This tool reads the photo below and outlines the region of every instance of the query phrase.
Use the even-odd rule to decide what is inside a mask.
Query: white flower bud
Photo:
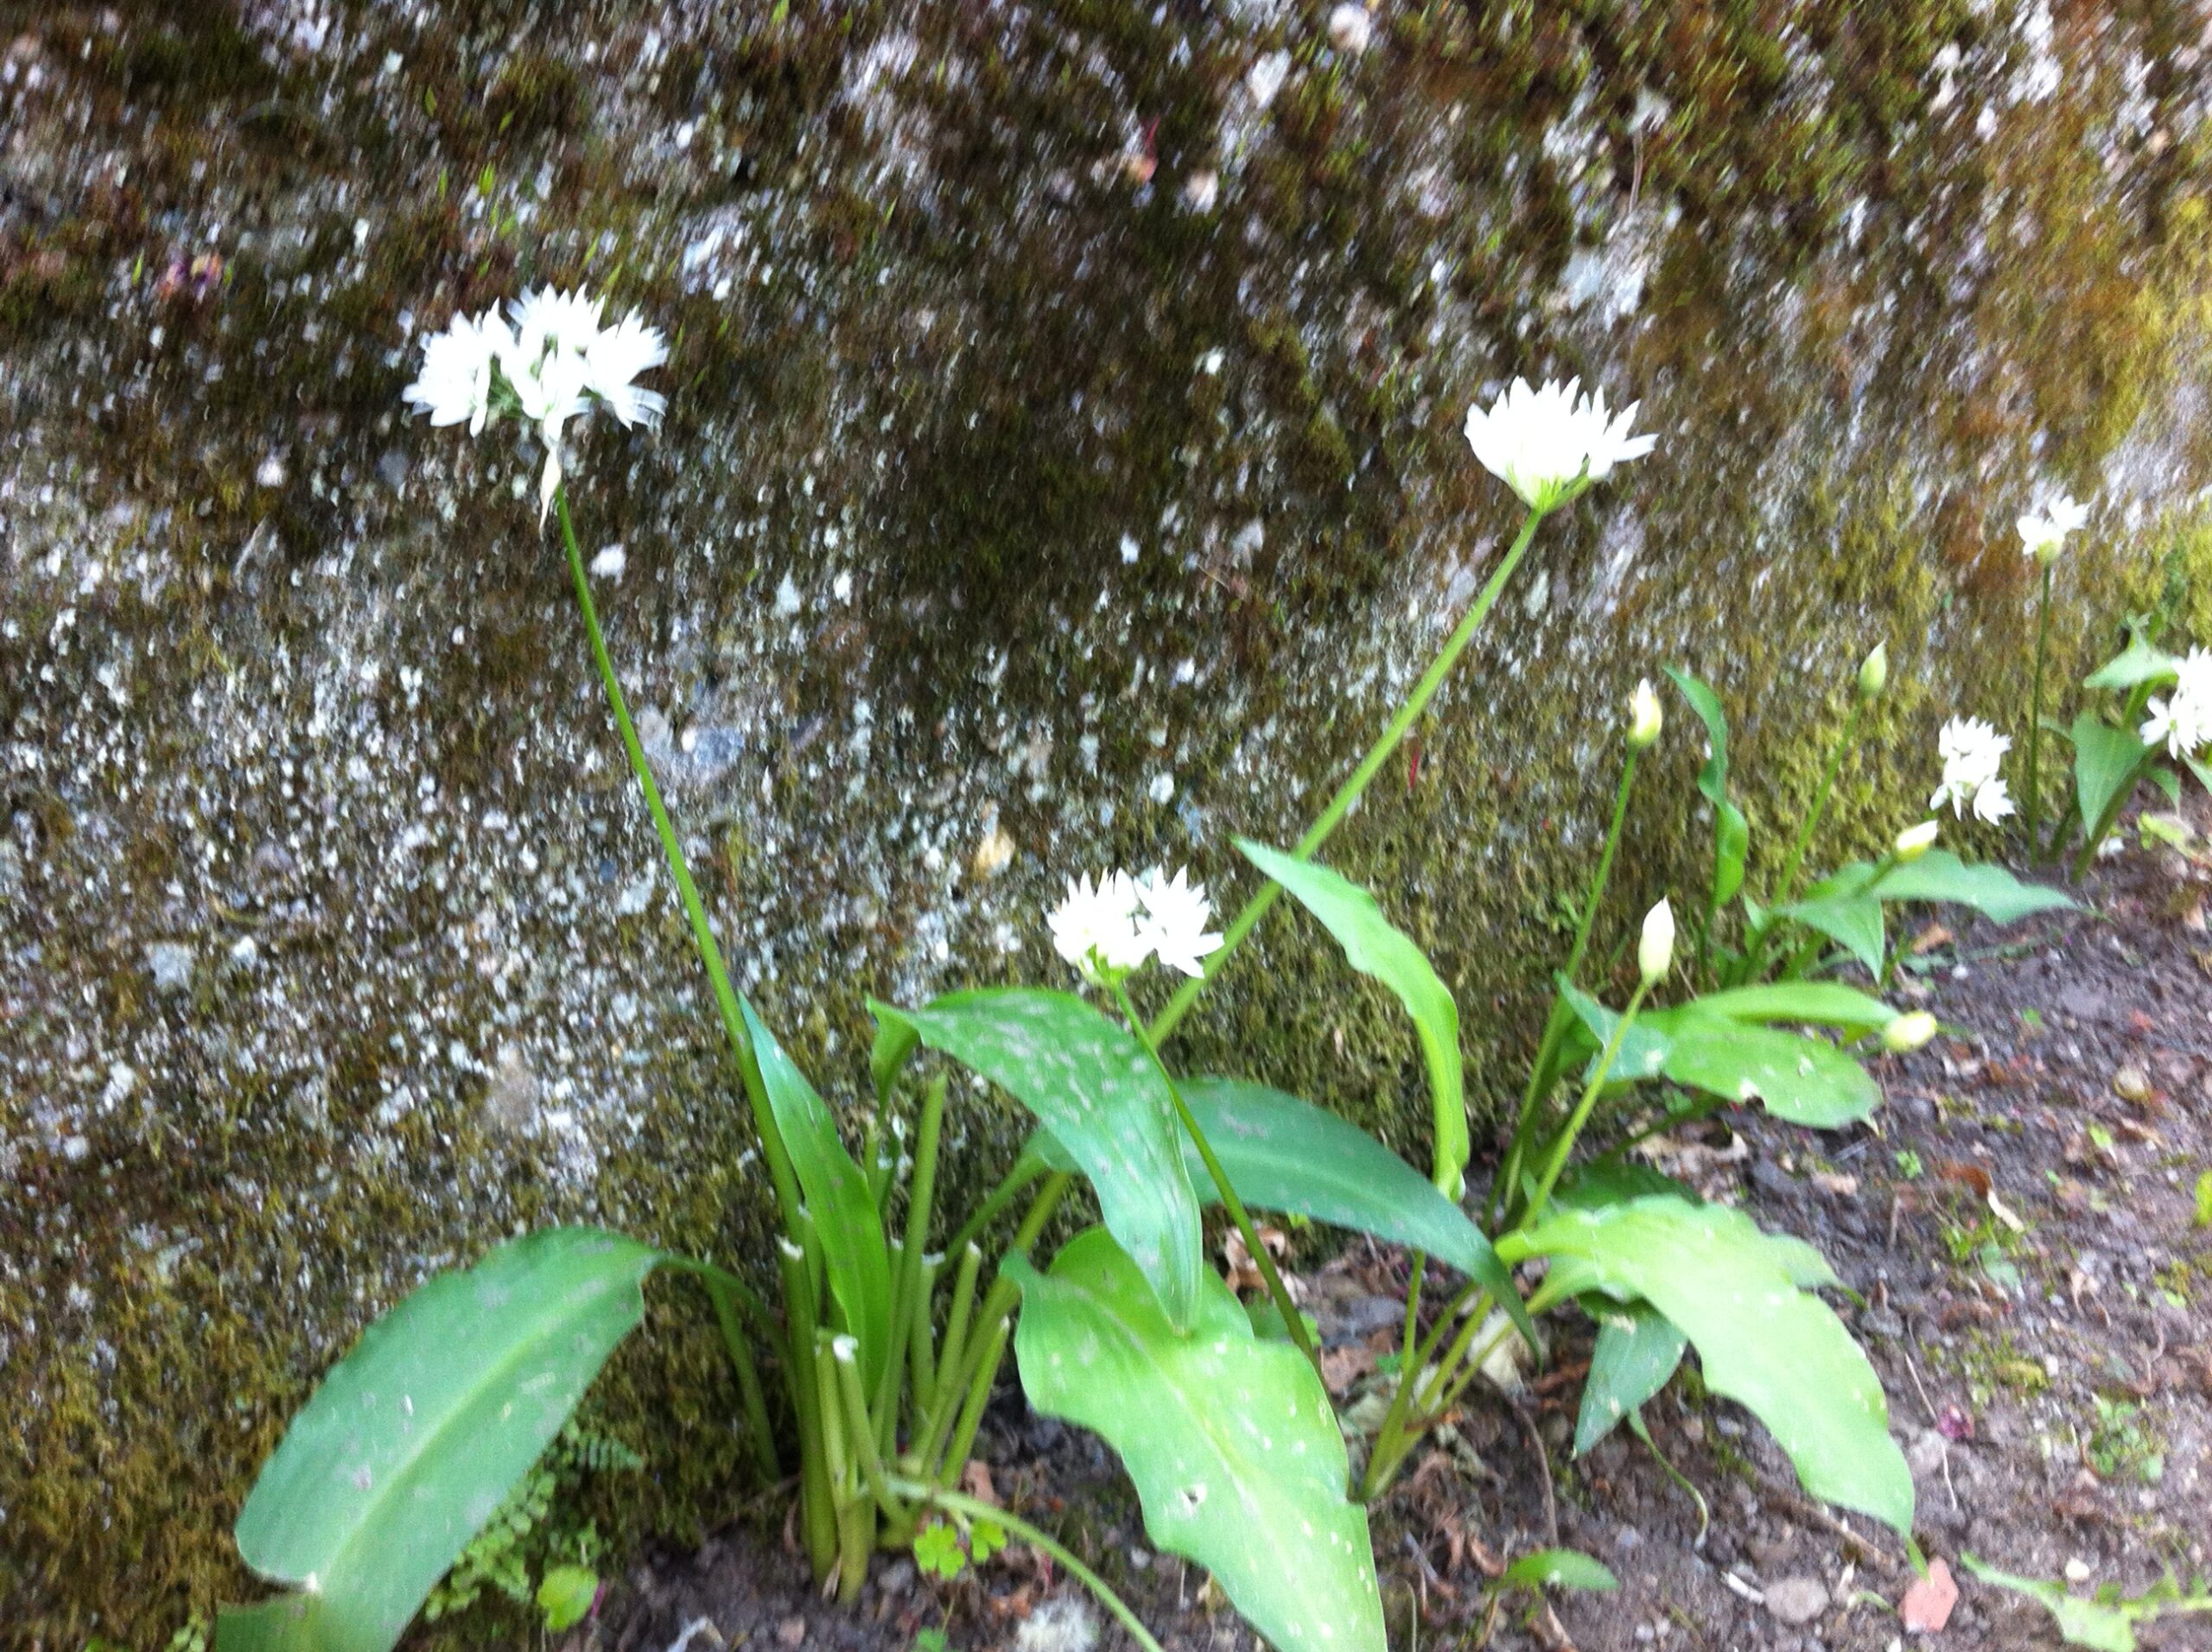
[[[1660,701],[1649,680],[1640,680],[1631,696],[1630,725],[1627,738],[1630,749],[1641,752],[1656,741],[1663,728],[1663,714]]]
[[[1931,818],[1898,834],[1893,843],[1893,854],[1899,865],[1910,865],[1922,857],[1936,842],[1939,831],[1939,823]]]
[[[1893,1053],[1909,1053],[1923,1047],[1935,1036],[1938,1029],[1937,1018],[1924,1010],[1899,1014],[1886,1025],[1882,1034],[1882,1041],[1885,1049]]]
[[[1638,961],[1643,983],[1648,987],[1661,980],[1671,968],[1675,937],[1675,924],[1669,902],[1663,899],[1649,912],[1643,922],[1638,950]]]
[[[1871,701],[1879,697],[1886,685],[1888,664],[1885,642],[1878,645],[1864,659],[1859,671],[1857,682],[1858,693],[1863,701]]]

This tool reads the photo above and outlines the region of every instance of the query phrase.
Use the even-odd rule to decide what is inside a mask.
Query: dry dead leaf
[[[1952,932],[1942,924],[1931,924],[1920,931],[1910,944],[1910,950],[1914,955],[1920,955],[1952,942],[1955,938]]]
[[[1934,1634],[1943,1630],[1960,1595],[1946,1561],[1939,1557],[1929,1561],[1927,1575],[1916,1579],[1907,1589],[1897,1604],[1902,1627],[1909,1633]]]
[[[1859,1190],[1859,1180],[1856,1176],[1840,1172],[1815,1172],[1811,1179],[1814,1185],[1821,1191],[1835,1197],[1848,1198],[1857,1197]]]

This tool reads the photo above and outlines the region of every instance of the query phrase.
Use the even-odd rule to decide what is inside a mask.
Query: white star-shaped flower
[[[1477,458],[1534,510],[1549,511],[1584,483],[1605,480],[1617,465],[1647,455],[1656,444],[1656,435],[1629,434],[1640,403],[1632,403],[1616,416],[1610,414],[1601,391],[1578,397],[1579,378],[1548,382],[1539,390],[1517,377],[1489,411],[1471,407],[1465,420],[1465,436]]]
[[[2177,681],[2167,697],[2150,699],[2145,707],[2149,715],[2139,732],[2145,745],[2164,746],[2176,761],[2193,755],[2212,740],[2212,653],[2201,647],[2194,649],[2178,663]]]
[[[447,329],[426,341],[419,377],[403,391],[403,399],[420,410],[427,411],[435,427],[467,423],[471,436],[480,435],[493,412],[496,389],[495,366],[504,353],[514,347],[512,332],[493,309],[479,317],[456,314]]]
[[[2010,738],[1999,734],[1992,725],[1980,719],[1952,719],[1940,730],[1938,746],[1943,769],[1941,784],[1930,799],[1931,809],[1948,804],[1961,818],[1971,812],[1985,821],[1999,821],[2014,811],[2006,785],[1998,775],[2003,756],[2011,747]]]
[[[1094,985],[1103,984],[1140,966],[1150,955],[1152,944],[1139,932],[1140,902],[1136,883],[1126,872],[1115,870],[1094,879],[1071,877],[1063,900],[1046,915],[1056,951]]]
[[[1204,885],[1190,883],[1183,868],[1168,877],[1162,867],[1154,867],[1137,880],[1139,934],[1162,964],[1195,978],[1204,975],[1204,960],[1220,947],[1224,937],[1208,929],[1213,913]]]
[[[2066,537],[2087,523],[2088,506],[2061,493],[2038,515],[2024,515],[2017,519],[2016,527],[2023,543],[2024,553],[2031,558],[2047,561],[2056,556]]]

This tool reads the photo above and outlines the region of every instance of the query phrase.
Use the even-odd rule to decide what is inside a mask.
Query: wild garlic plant
[[[2038,513],[2022,515],[2015,524],[2026,556],[2038,566],[2040,580],[2030,710],[2027,728],[2024,825],[2032,854],[2041,841],[2040,740],[2044,715],[2044,688],[2055,567],[2067,537],[2086,524],[2089,507],[2061,492]]]
[[[2054,855],[2063,847],[2072,823],[2078,822],[2082,835],[2073,867],[2078,879],[2107,844],[2127,802],[2143,783],[2152,783],[2172,804],[2178,805],[2183,770],[2212,790],[2212,771],[2204,758],[2212,739],[2212,652],[2197,646],[2181,657],[2165,652],[2155,643],[2161,628],[2154,617],[2139,617],[2131,621],[2129,645],[2085,679],[2082,686],[2094,696],[2061,732],[2074,748],[2075,807],[2073,823],[2062,816],[2049,847]]]
[[[1348,1496],[1347,1455],[1303,1325],[1252,1225],[1246,1200],[1408,1242],[1478,1278],[1499,1301],[1520,1302],[1504,1264],[1458,1204],[1469,1150],[1456,1009],[1432,969],[1362,893],[1313,860],[1433,700],[1503,591],[1545,518],[1654,445],[1598,393],[1520,382],[1466,423],[1471,448],[1523,500],[1527,515],[1480,592],[1361,762],[1290,850],[1238,843],[1264,880],[1219,934],[1204,888],[1179,872],[1077,879],[1046,926],[1092,997],[1044,988],[948,994],[918,1009],[874,1002],[874,1109],[855,1160],[834,1114],[734,983],[614,674],[570,514],[563,448],[570,424],[602,408],[623,425],[655,423],[663,402],[634,380],[667,359],[661,334],[633,317],[605,327],[601,301],[541,290],[500,315],[461,317],[430,342],[408,400],[441,425],[523,423],[543,449],[539,515],[556,518],[590,653],[693,936],[760,1143],[779,1224],[773,1305],[734,1269],[593,1228],[555,1228],[499,1245],[470,1269],[436,1275],[372,1326],[326,1379],[264,1466],[235,1528],[247,1564],[293,1592],[221,1618],[223,1646],[391,1647],[435,1584],[560,1428],[607,1357],[642,1317],[645,1277],[664,1268],[702,1283],[728,1347],[747,1433],[764,1476],[796,1469],[798,1528],[819,1577],[849,1600],[879,1548],[945,1544],[947,1519],[983,1547],[1002,1528],[1049,1550],[1096,1589],[1142,1646],[1157,1648],[1127,1608],[1050,1536],[957,1489],[1009,1339],[1032,1405],[1096,1430],[1123,1454],[1157,1545],[1204,1564],[1255,1628],[1276,1644],[1382,1652],[1382,1614],[1363,1509]],[[1431,1177],[1321,1109],[1246,1082],[1177,1075],[1166,1039],[1287,888],[1408,1001],[1437,1096]],[[1041,1128],[1009,1172],[964,1211],[939,1208],[938,1153],[950,1086],[922,1055],[968,1068],[1031,1109]],[[1205,1265],[1200,1204],[1221,1202],[1265,1273],[1276,1312],[1255,1317]],[[1028,1256],[1079,1176],[1101,1217],[1039,1269]],[[1153,963],[1185,978],[1148,1024],[1134,1008],[1128,978]],[[911,1163],[887,1148],[891,1120],[912,1118]],[[1020,1211],[1010,1239],[986,1250],[1002,1218]]]

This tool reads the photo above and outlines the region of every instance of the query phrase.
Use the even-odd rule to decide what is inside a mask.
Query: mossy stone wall
[[[841,1102],[862,1094],[866,995],[1055,974],[1038,912],[1072,871],[1184,861],[1233,899],[1232,831],[1287,840],[1422,665],[1516,521],[1458,431],[1510,375],[1577,374],[1643,406],[1660,448],[1557,522],[1418,740],[1332,848],[1432,950],[1461,1000],[1484,1140],[1610,797],[1621,707],[1634,680],[1679,662],[1713,681],[1737,715],[1738,774],[1762,830],[1802,803],[1859,656],[1886,637],[1896,683],[1823,848],[1839,854],[1896,829],[1934,785],[1933,728],[1954,712],[2021,727],[2030,585],[2011,520],[2059,486],[2098,502],[2060,577],[2059,681],[2172,583],[2192,634],[2211,639],[2205,42],[2193,4],[1377,3],[1363,51],[1324,5],[737,6],[16,2],[0,16],[0,1623],[36,1646],[158,1645],[185,1618],[246,1591],[226,1533],[257,1462],[359,1325],[426,1274],[534,1223],[592,1219],[759,1268],[763,1181],[529,489],[532,454],[406,421],[397,402],[423,330],[540,280],[606,286],[673,333],[670,421],[656,437],[594,429],[574,454],[589,549],[624,548],[603,607],[732,954],[763,1007]],[[1389,1002],[1314,963],[1313,935],[1281,919],[1186,1029],[1185,1058],[1267,1075],[1425,1150],[1418,1061]],[[734,1407],[696,1301],[656,1285],[651,1328],[608,1376],[601,1420],[656,1465],[617,1490],[617,1522],[683,1532],[730,1508]],[[1694,877],[1705,848],[1682,715],[1648,775],[1611,924]],[[955,1186],[1005,1155],[1017,1121],[974,1093],[957,1112]]]

